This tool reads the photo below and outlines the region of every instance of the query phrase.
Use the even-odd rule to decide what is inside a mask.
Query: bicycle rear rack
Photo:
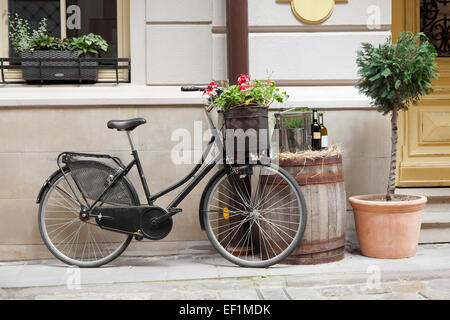
[[[88,153],[70,152],[62,152],[57,158],[57,163],[60,169],[62,170],[60,163],[64,163],[65,164],[69,163],[75,159],[76,158],[88,158],[107,159],[111,160],[115,163],[122,169],[125,169],[126,167],[118,157],[114,157],[110,155],[104,154],[92,154]]]

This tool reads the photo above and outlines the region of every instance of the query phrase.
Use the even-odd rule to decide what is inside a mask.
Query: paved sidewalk
[[[245,299],[256,300],[273,299],[277,300],[296,299],[450,299],[450,245],[425,245],[420,247],[417,254],[414,258],[397,260],[381,260],[364,257],[357,253],[347,253],[344,260],[328,264],[313,266],[295,266],[279,265],[266,269],[251,269],[236,267],[219,256],[181,256],[142,258],[120,258],[105,267],[93,269],[81,269],[68,267],[55,260],[0,263],[0,299],[187,299],[191,300],[210,299]]]

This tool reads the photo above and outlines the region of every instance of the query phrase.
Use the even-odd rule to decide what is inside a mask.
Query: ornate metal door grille
[[[440,57],[450,57],[450,0],[421,0],[421,31],[425,33],[430,39],[430,40],[435,46]]]

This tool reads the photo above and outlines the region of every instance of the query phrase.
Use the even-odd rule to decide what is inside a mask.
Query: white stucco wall
[[[275,0],[249,0],[249,9],[250,73],[255,77],[265,77],[266,69],[273,70],[275,79],[292,81],[301,80],[334,80],[339,81],[356,79],[355,53],[362,41],[381,43],[390,35],[391,15],[391,0],[352,0],[347,3],[336,4],[333,15],[321,25],[305,25],[295,17],[288,3],[279,3]],[[160,0],[146,0],[147,84],[169,84],[204,83],[210,80],[226,80],[226,11],[225,0],[166,1]],[[373,21],[372,17],[379,11],[379,28],[368,27],[367,23]]]
[[[194,120],[202,120],[202,93],[180,93],[179,85],[205,84],[212,80],[224,80],[227,74],[226,53],[225,0],[130,0],[130,47],[132,63],[132,84],[116,86],[9,86],[0,88],[0,111],[4,132],[12,137],[2,140],[4,147],[0,153],[0,165],[16,164],[18,173],[25,169],[38,173],[30,184],[25,173],[20,176],[15,189],[0,183],[0,210],[12,211],[17,203],[20,220],[30,222],[24,225],[12,215],[13,223],[21,226],[18,240],[4,232],[0,240],[0,259],[18,259],[37,258],[48,255],[39,238],[35,221],[36,208],[35,197],[42,183],[55,167],[54,156],[65,148],[82,151],[92,144],[89,152],[126,151],[126,140],[117,140],[116,135],[105,128],[106,121],[114,117],[121,118],[144,116],[150,123],[140,131],[139,147],[144,153],[146,166],[151,170],[152,160],[169,159],[170,149],[178,143],[167,139],[162,142],[161,137],[170,135],[169,129],[191,127]],[[274,77],[291,96],[286,106],[273,105],[276,107],[315,107],[326,111],[325,119],[331,143],[341,143],[344,149],[344,172],[347,195],[384,192],[390,153],[389,120],[370,108],[368,99],[358,93],[352,84],[356,79],[355,51],[363,41],[380,43],[390,34],[391,0],[351,0],[346,4],[338,4],[329,20],[320,25],[305,25],[296,19],[288,3],[278,3],[274,0],[249,0],[250,73],[254,77],[265,77],[266,67],[274,71]],[[185,212],[170,238],[152,245],[157,251],[143,250],[142,254],[167,252],[176,253],[186,249],[186,242],[207,240],[197,226],[200,190],[184,201]],[[181,176],[187,168],[172,169],[168,160],[164,170],[149,172],[152,190],[160,190]],[[58,136],[58,144],[52,139],[38,139],[45,127],[50,138],[61,130],[52,131],[55,123],[64,128],[61,132],[75,132],[84,126],[94,128],[93,134],[73,139]],[[367,29],[366,22],[370,5],[380,9],[380,29]],[[38,119],[39,126],[24,126],[24,119]],[[30,167],[27,159],[37,160],[36,167]],[[33,186],[24,191],[20,189],[23,184]],[[67,143],[75,141],[80,144],[72,147]],[[349,235],[353,235],[353,227],[349,225]],[[3,182],[10,179],[6,171]],[[169,172],[173,175],[168,180],[165,172]],[[131,252],[142,252],[133,247]],[[21,254],[15,253],[19,245]],[[15,230],[5,223],[5,228]]]

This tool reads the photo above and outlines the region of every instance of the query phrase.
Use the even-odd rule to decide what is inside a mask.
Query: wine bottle
[[[328,147],[328,134],[327,129],[324,125],[324,114],[322,113],[320,113],[319,117],[320,117],[321,135],[321,148],[323,149],[327,149]]]
[[[321,127],[318,121],[318,112],[315,108],[313,111],[313,124],[312,122],[311,127],[312,142],[311,144],[312,150],[320,150],[321,148]]]

